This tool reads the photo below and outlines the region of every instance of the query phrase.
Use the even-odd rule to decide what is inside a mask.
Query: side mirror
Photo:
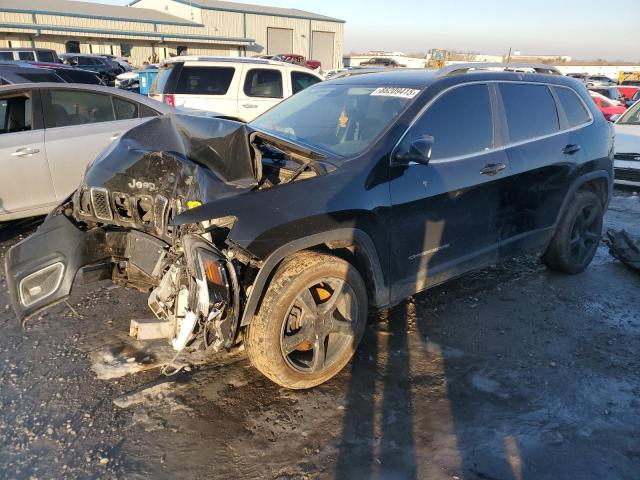
[[[613,114],[615,115],[611,115],[609,119],[610,122],[615,123],[621,116],[621,114]]]
[[[412,162],[427,166],[431,158],[434,142],[434,138],[431,136],[425,135],[417,138],[411,142],[408,151],[404,151],[401,147],[394,155],[393,161],[398,164],[408,164]]]

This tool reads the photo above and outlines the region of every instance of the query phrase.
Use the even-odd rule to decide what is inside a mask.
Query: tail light
[[[175,107],[175,96],[172,94],[165,94],[163,98],[164,103],[170,105],[171,107]]]

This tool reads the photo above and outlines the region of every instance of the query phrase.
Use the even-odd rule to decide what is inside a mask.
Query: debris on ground
[[[624,229],[617,232],[611,229],[607,231],[607,238],[605,242],[609,247],[609,251],[612,256],[628,266],[640,272],[640,237],[634,241],[628,233]]]

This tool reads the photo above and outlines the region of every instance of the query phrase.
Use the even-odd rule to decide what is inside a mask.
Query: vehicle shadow
[[[29,234],[43,222],[45,218],[43,215],[38,217],[33,217],[22,219],[9,221],[0,223],[0,243],[17,237],[23,234]]]

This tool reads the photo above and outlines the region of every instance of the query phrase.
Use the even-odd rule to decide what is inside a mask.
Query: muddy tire
[[[551,241],[546,251],[541,258],[544,264],[554,270],[570,274],[576,274],[585,270],[592,260],[595,254],[602,235],[603,215],[603,207],[599,198],[594,192],[582,191],[577,193],[563,216]]]
[[[352,357],[364,333],[368,308],[366,287],[360,274],[350,263],[329,255],[312,252],[305,252],[294,255],[279,267],[266,292],[259,310],[246,331],[245,347],[252,365],[272,381],[284,387],[292,389],[307,389],[326,382],[342,370]]]

